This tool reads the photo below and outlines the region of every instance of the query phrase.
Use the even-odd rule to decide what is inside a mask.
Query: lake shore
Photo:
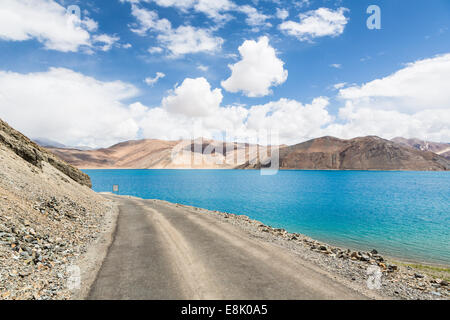
[[[111,191],[114,185],[119,185],[119,194],[131,195],[147,199],[158,199],[232,213],[244,214],[274,227],[285,228],[291,232],[303,233],[321,241],[351,249],[369,251],[374,248],[386,255],[391,255],[398,260],[422,264],[436,264],[450,267],[450,252],[447,245],[450,236],[447,226],[449,197],[444,191],[450,184],[447,173],[415,172],[324,171],[298,171],[284,170],[273,176],[261,176],[257,170],[90,170],[85,172],[92,178],[94,192]]]
[[[294,256],[293,260],[313,266],[317,273],[322,273],[326,274],[335,281],[372,299],[450,299],[449,274],[449,269],[418,265],[412,265],[382,256],[374,250],[370,252],[359,252],[333,246],[313,239],[307,236],[296,233],[290,233],[283,229],[273,228],[246,216],[208,210],[195,207],[172,203],[160,200],[144,200],[137,198],[125,196],[116,197],[109,194],[108,196],[127,199],[135,199],[143,202],[147,206],[153,206],[162,207],[168,210],[178,210],[182,216],[191,217],[201,217],[209,220],[213,224],[218,224],[235,232],[241,232],[252,241],[277,247],[282,251],[288,252]],[[368,288],[368,280],[374,271],[380,270],[380,287]]]
[[[251,236],[262,241],[273,243],[294,252],[303,259],[314,263],[328,271],[339,275],[351,283],[355,283],[360,286],[366,286],[367,276],[367,268],[372,265],[379,267],[382,273],[382,288],[374,291],[388,298],[413,299],[450,299],[450,267],[406,261],[394,257],[382,256],[375,251],[371,252],[354,251],[346,248],[333,246],[298,233],[290,233],[283,229],[269,226],[243,215],[215,211],[157,200],[167,205],[180,207],[190,211],[202,212],[243,229]]]

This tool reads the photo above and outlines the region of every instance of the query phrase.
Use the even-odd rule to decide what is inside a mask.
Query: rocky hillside
[[[77,264],[78,259],[96,238],[106,216],[111,209],[111,204],[91,190],[89,177],[32,142],[26,137],[10,127],[4,122],[0,121],[0,299],[68,299],[73,295],[68,286],[69,271],[68,266]]]
[[[392,139],[392,141],[407,147],[411,147],[418,150],[425,151],[430,151],[434,153],[438,154],[444,157],[448,160],[450,160],[450,143],[440,143],[427,141],[414,138],[412,139],[407,139],[399,137]]]
[[[330,137],[323,137],[280,149],[280,165],[281,169],[300,169],[323,170],[404,170],[435,171],[450,170],[450,161],[432,152],[416,150],[378,137],[370,136],[346,140]],[[248,164],[240,168],[259,168],[259,164],[251,166]]]
[[[46,162],[58,170],[80,184],[91,187],[91,182],[89,176],[63,161],[54,155],[38,145],[0,119],[0,144],[8,148],[24,160],[30,163],[41,170],[44,162]]]

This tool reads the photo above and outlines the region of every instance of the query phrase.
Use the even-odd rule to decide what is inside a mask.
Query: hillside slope
[[[433,142],[417,139],[418,138],[409,139],[399,137],[392,139],[392,141],[407,147],[411,147],[418,150],[425,151],[430,151],[434,153],[438,154],[444,157],[448,160],[450,160],[450,143],[441,143]]]
[[[105,216],[111,209],[111,204],[91,190],[89,177],[32,142],[27,138],[0,120],[0,295],[0,299],[66,299],[71,297],[71,292],[67,286],[68,266],[76,261],[89,245],[96,238]]]
[[[79,168],[88,169],[108,169],[112,168],[123,169],[184,169],[188,168],[217,169],[232,169],[256,157],[257,153],[255,149],[257,145],[252,145],[240,143],[226,143],[199,138],[195,140],[174,141],[152,140],[140,140],[123,142],[108,148],[93,150],[79,150],[55,148],[48,149],[59,157]],[[262,146],[260,150],[266,150]]]
[[[87,175],[70,165],[66,163],[54,155],[38,145],[0,119],[0,144],[6,147],[15,153],[24,160],[41,169],[42,169],[44,161],[49,164],[78,183],[91,187],[91,183],[90,179]]]
[[[280,149],[280,169],[286,169],[336,170],[404,170],[435,171],[450,170],[450,161],[432,152],[416,150],[378,137],[370,136],[347,140],[330,137],[324,137],[312,140],[299,144]],[[252,167],[248,164],[240,168],[257,168],[261,166],[257,164]]]

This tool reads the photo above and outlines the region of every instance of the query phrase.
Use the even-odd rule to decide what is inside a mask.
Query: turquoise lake
[[[353,249],[368,250],[375,248],[385,255],[411,261],[450,265],[450,172],[385,172],[363,171],[282,171],[272,176],[261,176],[258,170],[84,170],[91,178],[96,192],[111,192],[114,184],[120,185],[119,194],[135,196],[148,199],[159,199],[214,210],[246,215],[269,225],[304,234],[328,243]]]

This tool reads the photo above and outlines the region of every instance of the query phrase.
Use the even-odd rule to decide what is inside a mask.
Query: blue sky
[[[200,120],[208,123],[201,135],[216,137],[223,129],[220,119],[226,119],[238,137],[256,131],[271,124],[282,127],[281,142],[294,143],[323,134],[331,134],[345,138],[373,133],[388,138],[399,135],[450,142],[449,115],[450,101],[443,88],[450,83],[449,65],[450,41],[450,2],[445,0],[419,1],[310,0],[306,1],[263,0],[255,1],[210,0],[208,8],[194,0],[163,0],[39,1],[5,0],[0,6],[0,15],[16,15],[33,23],[0,23],[0,83],[23,85],[18,95],[0,90],[0,116],[31,136],[42,136],[69,144],[104,146],[121,140],[143,138],[175,139],[187,136],[189,122]],[[41,20],[62,15],[61,9],[76,4],[81,10],[81,26],[83,33],[69,30],[65,39],[56,30],[58,25],[47,26]],[[243,61],[239,47],[256,47],[256,53],[249,53],[248,61],[265,60],[255,69],[264,70],[264,76],[245,79],[247,68],[244,61],[226,86],[223,82],[232,76],[230,67]],[[368,6],[374,4],[381,8],[381,30],[369,30],[366,25]],[[424,94],[414,97],[414,86],[423,81],[430,84],[442,97]],[[55,113],[48,105],[60,101],[56,94],[69,95],[83,87],[65,108],[58,102]],[[64,125],[54,125],[51,117],[73,113],[72,122],[58,118]],[[57,77],[70,78],[66,85],[52,89],[51,85]],[[176,42],[185,35],[195,37],[199,45]],[[44,98],[33,95],[40,91],[56,97]],[[120,83],[113,93],[104,86]],[[34,114],[38,114],[40,125],[32,124]],[[89,109],[76,111],[77,105],[89,105]],[[49,5],[48,12],[39,8],[39,3]],[[181,27],[189,27],[193,34],[188,35]],[[268,53],[254,58],[260,49]],[[258,118],[261,110],[266,110],[265,117]],[[51,73],[51,67],[65,72]],[[396,72],[403,70],[406,75],[395,76]],[[196,92],[194,98],[185,91]],[[184,82],[187,78],[199,81]],[[112,114],[107,117],[101,116],[106,112]],[[160,128],[165,121],[168,128]],[[231,106],[241,109],[232,111]],[[217,10],[210,8],[215,3]]]

